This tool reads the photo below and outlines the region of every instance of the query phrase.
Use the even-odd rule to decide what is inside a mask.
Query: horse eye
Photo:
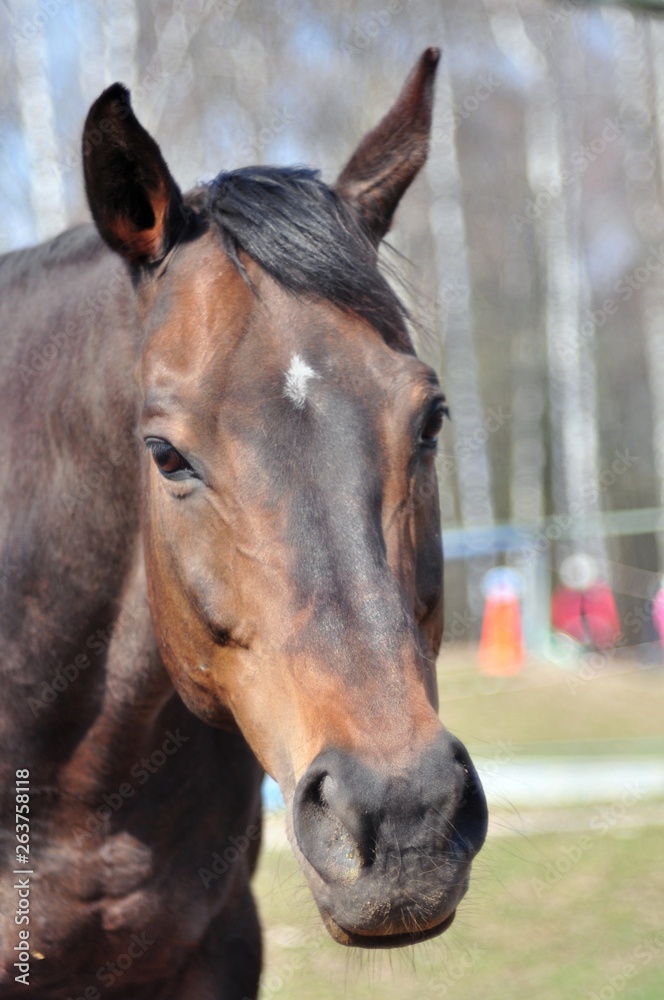
[[[435,448],[445,417],[448,413],[447,407],[442,402],[437,404],[428,417],[422,429],[420,439],[423,446],[427,448]]]
[[[179,473],[185,473],[194,475],[193,471],[183,456],[171,445],[167,442],[160,439],[148,439],[146,443],[160,472],[166,477],[174,477]]]
[[[156,463],[161,471],[167,474],[176,472],[182,470],[186,465],[181,455],[172,447],[165,447],[153,452]]]

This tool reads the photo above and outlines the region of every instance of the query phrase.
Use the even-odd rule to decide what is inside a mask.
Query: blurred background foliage
[[[479,579],[489,566],[505,560],[554,581],[560,560],[579,548],[604,561],[606,578],[615,564],[635,566],[651,574],[652,585],[627,588],[630,605],[651,598],[664,555],[659,509],[664,491],[664,20],[621,7],[570,0],[372,0],[276,0],[268,5],[254,0],[4,0],[0,5],[0,250],[30,245],[88,217],[81,178],[80,133],[86,110],[103,88],[118,78],[130,87],[138,116],[159,142],[183,189],[226,169],[250,163],[312,163],[331,182],[364,132],[386,111],[422,48],[434,44],[443,48],[429,164],[405,199],[384,255],[411,309],[420,354],[440,371],[452,412],[440,460],[443,521],[449,535],[448,608],[466,614],[471,634],[479,619]],[[518,542],[493,530],[499,523],[525,530]]]

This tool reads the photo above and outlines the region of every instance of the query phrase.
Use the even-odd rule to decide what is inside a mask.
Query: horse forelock
[[[412,354],[413,349],[407,329],[407,311],[379,268],[375,250],[353,212],[336,192],[321,181],[318,172],[304,167],[250,167],[221,173],[204,190],[202,199],[204,210],[219,231],[224,248],[244,277],[244,271],[239,255],[243,251],[290,293],[323,298],[344,310],[357,313],[379,330],[387,345]]]

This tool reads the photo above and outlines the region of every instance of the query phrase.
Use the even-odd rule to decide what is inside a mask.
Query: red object
[[[580,643],[598,648],[609,648],[614,646],[620,634],[620,624],[614,598],[611,589],[605,584],[599,583],[583,591],[574,590],[561,585],[555,591],[552,598],[551,616],[553,628],[569,635]]]
[[[490,594],[486,597],[479,650],[479,664],[483,673],[495,676],[507,676],[519,673],[523,669],[524,659],[520,605],[518,595],[514,594]]]

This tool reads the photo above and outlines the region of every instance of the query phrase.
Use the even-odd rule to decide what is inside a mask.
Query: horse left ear
[[[433,47],[425,50],[407,79],[395,104],[378,125],[366,135],[338,178],[335,189],[355,210],[373,243],[377,246],[389,229],[398,203],[426,160],[428,151],[432,112],[434,79],[441,51]]]
[[[176,240],[186,221],[186,214],[181,193],[170,172],[157,144],[136,118],[131,107],[129,91],[117,82],[103,92],[89,111],[83,131],[83,161],[86,191],[93,218],[101,235],[110,247],[133,264],[154,264],[164,258]]]

